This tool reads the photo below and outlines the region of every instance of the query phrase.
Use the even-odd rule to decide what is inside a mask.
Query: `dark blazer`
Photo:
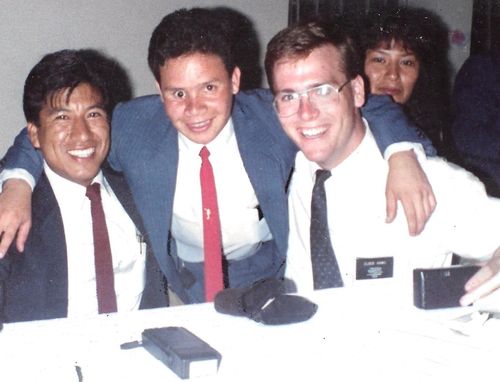
[[[500,197],[500,51],[469,56],[456,76],[452,101],[453,102],[454,118],[451,133],[463,166],[477,175],[486,186],[489,193],[496,197]]]
[[[58,318],[67,316],[68,291],[68,277],[66,245],[62,219],[58,204],[47,177],[43,174],[33,192],[32,205],[32,227],[26,244],[24,253],[18,253],[14,245],[12,245],[5,259],[0,262],[0,276],[6,278],[4,285],[4,321],[9,322]],[[167,306],[168,299],[163,276],[152,253],[148,250],[146,261],[146,287],[141,300],[140,309]],[[136,209],[123,177],[111,170],[104,168],[103,172],[113,190],[125,209],[140,231],[144,232],[141,219]]]

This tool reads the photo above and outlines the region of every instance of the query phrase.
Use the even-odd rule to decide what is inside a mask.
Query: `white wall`
[[[233,8],[247,15],[253,22],[260,39],[262,52],[270,38],[278,31],[286,26],[288,14],[288,0],[194,0],[188,1],[172,0],[0,0],[0,85],[0,108],[1,112],[0,157],[4,154],[14,137],[25,122],[22,110],[22,91],[25,78],[32,67],[47,53],[66,48],[96,48],[120,61],[132,79],[135,96],[155,92],[154,82],[147,65],[147,49],[150,36],[154,28],[166,14],[178,8],[197,6],[224,6]]]

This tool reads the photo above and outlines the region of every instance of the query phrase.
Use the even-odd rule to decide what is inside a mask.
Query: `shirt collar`
[[[50,182],[51,186],[53,190],[56,195],[80,195],[85,196],[86,191],[86,187],[83,186],[75,182],[69,180],[61,176],[56,173],[50,168],[46,162],[44,162],[44,170]],[[105,180],[101,169],[91,183],[101,183],[101,192],[105,191],[105,192],[109,193],[109,186]]]
[[[363,153],[366,149],[363,148],[367,145],[366,141],[367,142],[374,139],[370,129],[367,121],[363,117],[363,122],[365,129],[365,133],[362,140],[356,149],[341,163],[329,171],[334,175],[336,172],[343,171],[344,168],[348,167],[351,162],[355,161],[357,157]],[[295,171],[306,172],[314,182],[315,179],[315,174],[317,170],[322,169],[318,164],[312,161],[309,161],[300,150],[297,154],[295,164]]]

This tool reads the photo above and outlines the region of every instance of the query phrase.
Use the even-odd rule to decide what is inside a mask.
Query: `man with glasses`
[[[396,291],[401,291],[407,300],[411,299],[412,279],[412,269],[418,267],[433,267],[449,265],[453,253],[476,259],[492,259],[466,284],[467,293],[460,302],[466,305],[499,287],[500,283],[500,235],[497,230],[500,223],[500,200],[489,198],[480,182],[464,170],[450,165],[440,158],[419,158],[439,202],[424,231],[417,237],[410,236],[400,215],[392,224],[385,224],[385,181],[388,169],[387,163],[382,159],[367,121],[360,115],[360,108],[365,102],[364,82],[361,76],[362,62],[353,41],[340,26],[312,22],[286,29],[273,38],[266,49],[266,73],[275,96],[274,104],[283,129],[300,150],[295,161],[295,171],[291,180],[289,200],[290,230],[286,270],[286,277],[294,281],[299,292],[317,289],[357,285],[371,286],[375,283],[393,283]]]

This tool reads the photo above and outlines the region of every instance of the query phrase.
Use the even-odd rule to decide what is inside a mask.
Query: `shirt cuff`
[[[0,174],[0,193],[3,189],[3,185],[7,180],[12,179],[20,179],[25,181],[30,185],[32,192],[36,183],[34,177],[27,171],[23,169],[19,168],[15,168],[13,169],[4,169]]]
[[[384,159],[389,160],[392,155],[398,152],[413,150],[419,161],[426,160],[426,155],[422,144],[413,142],[399,142],[391,144],[387,147],[384,153]]]

